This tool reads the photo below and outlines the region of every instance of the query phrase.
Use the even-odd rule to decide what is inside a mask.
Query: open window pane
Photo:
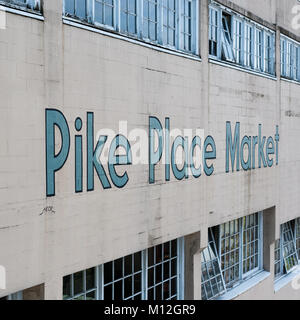
[[[217,253],[215,242],[211,230],[209,230],[210,235],[209,238],[210,240],[206,249],[202,252],[201,257],[202,265],[201,263],[202,275],[202,288],[201,286],[202,298],[204,300],[209,300],[217,297],[225,292],[225,287],[223,281],[223,277],[221,272],[220,263]]]
[[[286,223],[281,226],[282,238],[281,237],[282,244],[282,251],[283,259],[286,271],[288,274],[298,263],[298,259],[295,244],[292,226],[290,221]]]

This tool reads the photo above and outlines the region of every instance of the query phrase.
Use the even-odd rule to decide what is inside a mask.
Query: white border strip
[[[293,84],[300,85],[300,82],[295,80],[288,79],[283,77],[281,77],[281,80],[286,82],[293,83]]]
[[[266,78],[275,81],[277,81],[277,77],[275,76],[268,75],[263,73],[257,72],[256,71],[244,68],[237,65],[233,65],[224,61],[221,61],[210,57],[209,60],[209,62],[215,64],[233,69],[245,72],[251,74]]]
[[[23,16],[32,18],[37,20],[44,21],[44,17],[41,15],[37,13],[33,13],[19,9],[16,9],[8,7],[1,5],[0,6],[0,11],[3,11],[11,13],[16,14]]]
[[[67,25],[79,28],[97,33],[114,38],[121,40],[127,41],[131,43],[135,44],[169,54],[178,56],[197,61],[201,61],[201,58],[199,56],[195,56],[169,49],[143,42],[142,40],[137,40],[121,35],[117,34],[94,27],[86,25],[69,18],[63,17],[63,23]]]

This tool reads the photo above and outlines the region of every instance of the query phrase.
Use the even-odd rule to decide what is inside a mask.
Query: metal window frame
[[[80,271],[79,272],[83,272],[83,291],[77,294],[74,294],[74,276],[77,272],[69,275],[70,277],[70,286],[71,296],[64,300],[78,300],[79,297],[84,296],[84,299],[82,300],[86,300],[86,295],[92,292],[95,292],[95,296],[97,301],[98,291],[98,274],[97,267],[93,267],[95,274],[95,284],[94,288],[90,289],[87,290],[86,285],[86,271],[93,268],[91,268]]]
[[[281,258],[283,261],[283,265],[285,266],[285,270],[286,274],[288,274],[292,272],[297,266],[299,264],[294,265],[293,267],[288,270],[287,271],[286,260],[292,256],[294,256],[295,259],[296,257],[297,263],[299,260],[298,255],[295,243],[295,235],[294,233],[295,229],[293,229],[291,224],[292,222],[293,221],[289,221],[281,225],[281,242],[280,240],[281,246]],[[284,228],[285,226],[288,230],[289,231],[285,231],[286,233],[290,233],[292,240],[287,241],[294,246],[294,253],[291,254],[286,257],[284,257],[284,247],[286,244],[284,240]]]
[[[19,8],[23,10],[29,9],[30,11],[38,13],[41,13],[41,0],[25,0],[25,3],[20,2],[20,0],[0,0],[0,5],[5,5],[14,7]]]
[[[97,27],[116,32],[128,37],[137,39],[147,43],[159,45],[168,49],[180,51],[195,55],[199,55],[199,45],[198,41],[199,37],[199,0],[172,0],[175,1],[175,42],[172,46],[167,40],[167,44],[163,40],[163,36],[164,24],[163,19],[164,15],[163,10],[163,0],[142,0],[136,1],[136,33],[132,33],[126,32],[121,29],[121,9],[120,0],[113,0],[113,26],[108,25],[95,21],[95,0],[85,0],[87,9],[86,17],[85,21]],[[144,5],[144,1],[156,3],[157,13],[156,22],[156,39],[154,40],[149,38],[149,34],[145,35],[143,32],[143,27],[145,19],[143,9]],[[192,7],[191,26],[191,50],[186,50],[184,46],[184,24],[183,5],[185,1],[191,2]],[[66,9],[66,0],[63,0],[63,15],[68,16]],[[71,15],[72,19],[83,20],[75,16]]]
[[[74,295],[74,273],[69,275],[70,277],[70,286],[71,296],[67,300],[75,300],[79,297],[84,296],[85,300],[88,293],[95,291],[96,300],[102,300],[105,298],[104,293],[104,289],[106,286],[113,285],[118,282],[122,281],[122,296],[124,300],[131,300],[140,295],[141,300],[148,300],[148,291],[150,287],[148,285],[148,249],[147,249],[131,254],[133,258],[132,261],[132,273],[125,276],[125,264],[124,266],[126,256],[120,258],[112,261],[112,281],[108,283],[104,284],[104,264],[94,267],[95,271],[95,287],[86,291],[86,271],[90,269],[80,271],[78,272],[83,272],[83,292]],[[167,242],[171,244],[175,240],[177,246],[176,257],[172,257],[168,260],[165,260],[160,263],[162,265],[166,262],[170,262],[169,279],[164,279],[159,283],[153,285],[161,285],[176,278],[176,284],[177,286],[176,295],[171,296],[171,291],[168,300],[175,298],[178,300],[184,300],[184,237]],[[114,262],[122,258],[122,277],[118,279],[114,280]],[[125,298],[124,291],[124,281],[132,276],[132,295]],[[141,275],[141,291],[134,293],[134,276],[139,274]],[[141,252],[141,269],[135,272],[134,267],[134,255]],[[171,261],[176,260],[176,268],[177,272],[175,276],[171,276]],[[112,290],[113,293],[114,286]],[[152,248],[158,247],[156,246]]]
[[[129,4],[130,0],[121,0],[120,2],[121,4],[121,1],[126,1],[126,8],[125,12],[120,5],[120,9],[118,13],[118,19],[120,28],[120,32],[125,34],[132,35],[138,34],[138,28],[139,24],[138,13],[140,10],[140,1],[136,0],[134,0],[135,2],[135,4],[136,12],[134,13],[129,10]],[[129,20],[130,16],[134,16],[135,18],[135,26],[136,32],[134,33],[130,32],[129,29]],[[121,17],[122,11],[126,16],[126,20],[127,30],[122,30],[121,23]]]
[[[275,75],[275,31],[267,28],[240,14],[235,12],[228,8],[214,1],[210,1],[209,8],[209,15],[213,11],[218,11],[218,27],[217,50],[217,55],[208,54],[210,58],[224,61],[222,58],[222,48],[228,47],[227,51],[231,50],[229,47],[230,45],[234,54],[234,59],[231,58],[231,54],[230,51],[225,61],[236,64],[248,70],[252,70],[262,74]],[[234,35],[235,33],[234,26],[236,20],[242,23],[241,30],[242,37],[241,42],[241,57],[237,62],[234,46]],[[227,31],[224,31],[222,20],[223,18],[223,12],[231,16],[231,43],[222,43],[226,41],[224,35],[221,34]],[[266,70],[264,54],[265,56],[265,34],[271,35],[271,61],[270,63],[271,67],[269,71]],[[253,35],[252,46],[250,49],[250,53],[245,52],[246,41],[245,32],[247,26],[251,26]],[[262,42],[259,55],[257,55],[257,32],[261,32]],[[245,55],[250,54],[251,58],[251,67],[246,62]],[[257,62],[257,56],[260,60],[260,66]],[[210,17],[208,22],[211,23]]]
[[[205,250],[212,250],[215,254],[219,269],[219,273],[213,272],[215,273],[213,277],[210,277],[207,280],[203,281],[203,269],[202,269],[201,283],[202,293],[202,300],[204,296],[205,300],[212,300],[223,294],[227,292],[227,290],[226,286],[222,272],[220,260],[216,246],[216,244],[214,236],[211,227],[209,230],[210,237],[211,235],[211,240],[208,241],[208,247],[203,250],[201,256],[201,268],[203,268],[204,263],[205,265],[206,271],[209,277],[209,275],[207,268],[207,262],[204,255]],[[213,289],[211,283],[212,280],[217,278],[220,277],[222,282],[223,288],[223,290],[220,290],[217,295],[213,295],[212,297],[208,298],[208,296],[205,285],[206,283],[210,283],[209,284],[213,293]],[[205,297],[203,293],[202,289],[204,289],[205,295]],[[214,272],[215,271],[216,271],[214,267],[213,265]],[[209,251],[209,254],[211,257],[210,253]],[[212,263],[211,260],[210,263]],[[210,247],[212,246],[213,248]]]
[[[280,39],[281,47],[280,45],[281,53],[281,77],[300,82],[300,43],[286,36],[281,34]]]
[[[258,215],[258,267],[255,268],[246,273],[243,273],[243,263],[244,259],[243,248],[244,243],[243,240],[244,229],[243,224],[243,220],[245,217],[230,221],[229,223],[238,221],[239,228],[239,232],[234,234],[239,235],[239,250],[238,248],[239,256],[239,262],[234,265],[238,265],[239,269],[239,278],[237,282],[233,281],[228,284],[227,285],[225,281],[226,287],[230,287],[234,288],[235,286],[239,285],[241,281],[244,281],[250,278],[255,274],[262,270],[263,266],[263,213],[259,212],[251,215],[259,214]],[[220,262],[221,260],[221,232],[220,225],[219,227],[219,248]],[[221,265],[222,273],[224,277],[224,270]],[[225,250],[223,256],[227,254]]]
[[[275,280],[277,280],[283,276],[283,261],[282,256],[281,243],[281,239],[277,239],[275,242],[274,255],[274,272]],[[280,268],[279,274],[278,272],[276,275],[276,264],[279,264]],[[280,252],[279,253],[279,260],[276,259],[276,251]],[[278,243],[278,246],[275,245]]]

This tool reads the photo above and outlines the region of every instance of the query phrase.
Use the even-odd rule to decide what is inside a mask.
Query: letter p
[[[46,112],[46,193],[48,197],[55,195],[55,172],[61,169],[64,165],[68,157],[70,145],[70,137],[69,128],[66,120],[64,116],[60,111],[53,109],[47,109]],[[61,139],[61,147],[59,152],[55,155],[55,126],[57,126],[60,131]]]

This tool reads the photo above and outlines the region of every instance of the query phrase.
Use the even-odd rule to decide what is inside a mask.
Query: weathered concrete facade
[[[241,295],[236,299],[300,299],[300,292],[293,289],[290,283],[274,293],[274,242],[279,236],[279,225],[287,221],[300,217],[300,150],[298,144],[300,133],[300,85],[280,79],[280,29],[300,36],[299,32],[291,28],[289,17],[290,8],[297,4],[296,0],[276,1],[270,0],[250,1],[232,0],[230,5],[237,9],[245,10],[273,25],[277,33],[276,79],[271,79],[213,63],[208,59],[208,0],[200,0],[200,60],[175,55],[109,36],[67,25],[62,20],[62,0],[44,0],[43,13],[44,21],[7,12],[7,28],[0,31],[0,226],[0,265],[5,266],[7,273],[7,290],[0,290],[0,297],[44,283],[44,299],[62,299],[62,276],[77,272],[179,237],[187,237],[193,245],[186,263],[188,270],[193,270],[195,276],[189,278],[193,285],[186,282],[186,297],[199,299],[201,283],[200,252],[207,244],[207,228],[256,212],[270,210],[270,223],[263,231],[268,244],[264,249],[264,267],[271,275],[262,282]],[[148,132],[148,116],[155,116],[163,122],[168,116],[173,128],[201,128],[214,137],[217,147],[217,159],[213,162],[215,170],[211,178],[204,175],[197,179],[178,181],[171,175],[171,182],[165,182],[163,164],[156,167],[156,184],[148,185],[148,165],[126,166],[130,180],[125,188],[104,190],[99,181],[95,178],[95,191],[86,192],[86,171],[83,172],[84,192],[76,194],[74,190],[75,151],[74,146],[74,121],[79,115],[83,120],[83,143],[85,144],[85,123],[87,110],[95,113],[95,129],[110,128],[118,132],[119,121],[128,120],[128,129],[141,128]],[[264,136],[274,136],[278,124],[280,135],[279,165],[256,170],[225,173],[226,121],[241,123],[241,135],[257,135],[258,125],[262,123]],[[63,112],[70,126],[71,146],[68,161],[56,175],[56,197],[46,197],[45,154],[45,108],[56,108]],[[86,168],[86,149],[84,144],[83,162]],[[42,214],[44,209],[50,207],[54,210]],[[224,5],[230,2],[221,0]]]

